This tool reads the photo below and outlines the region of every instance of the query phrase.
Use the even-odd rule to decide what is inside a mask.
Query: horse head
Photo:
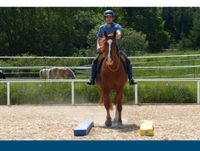
[[[104,37],[100,39],[100,50],[103,54],[104,57],[106,57],[107,64],[109,64],[109,65],[114,63],[114,61],[118,55],[117,54],[118,50],[117,52],[116,36],[116,30],[115,32],[111,34],[107,34],[105,31],[104,36]]]

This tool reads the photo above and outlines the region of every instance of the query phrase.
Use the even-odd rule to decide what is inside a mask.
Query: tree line
[[[171,7],[157,8],[147,7],[148,8],[140,7],[116,7],[112,8],[106,7],[79,8],[71,7],[72,8],[33,7],[29,8],[23,7],[21,8],[14,7],[10,8],[0,8],[0,55],[20,55],[24,54],[37,55],[62,56],[79,55],[93,55],[95,52],[96,40],[96,36],[99,26],[104,23],[103,12],[107,9],[112,9],[116,14],[115,22],[121,24],[124,30],[124,34],[122,42],[122,48],[127,50],[131,55],[135,54],[135,51],[156,52],[160,52],[169,49],[192,50],[198,50],[200,47],[200,8],[190,7],[192,8]]]

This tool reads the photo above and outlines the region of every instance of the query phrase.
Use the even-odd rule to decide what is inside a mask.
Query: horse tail
[[[103,95],[102,96],[102,91],[101,88],[99,92],[101,93],[99,94],[100,96],[99,104],[102,105],[104,104]],[[111,99],[109,102],[109,110],[113,110],[113,105]]]
[[[99,103],[101,105],[103,105],[103,98],[100,94],[100,98]]]
[[[113,110],[113,105],[111,101],[109,101],[109,110]],[[103,97],[101,95],[100,98],[99,104],[102,105],[103,105],[104,101],[103,102]]]
[[[113,110],[113,106],[112,101],[109,101],[109,110]]]
[[[112,101],[108,101],[111,103],[109,104],[110,108],[108,108],[112,111],[113,110],[113,106]]]
[[[99,92],[98,90],[100,98],[99,100],[99,104],[102,105],[103,105],[103,96],[102,92],[101,87],[97,87],[99,88]]]

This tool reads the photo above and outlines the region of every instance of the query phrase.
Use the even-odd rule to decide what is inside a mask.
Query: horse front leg
[[[107,93],[104,93],[103,97],[104,103],[105,109],[106,107],[107,114],[105,124],[108,128],[109,127],[112,125],[112,121],[110,113],[111,105],[109,97],[109,93],[105,92]]]
[[[116,95],[115,99],[116,103],[115,101],[116,108],[114,121],[112,121],[118,125],[116,126],[121,126],[122,124],[122,116],[121,118],[122,112],[122,102],[121,102],[123,95],[123,90],[119,90]]]

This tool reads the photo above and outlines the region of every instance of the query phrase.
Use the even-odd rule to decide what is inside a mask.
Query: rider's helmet
[[[106,10],[104,13],[104,18],[107,16],[112,16],[114,18],[115,17],[115,13],[111,10]]]

